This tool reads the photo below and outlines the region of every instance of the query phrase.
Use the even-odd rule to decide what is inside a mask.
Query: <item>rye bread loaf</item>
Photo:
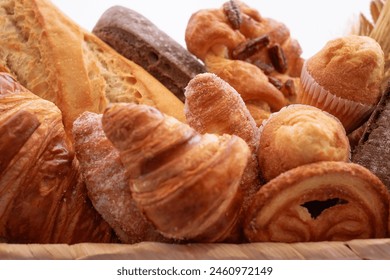
[[[388,88],[379,102],[367,123],[365,131],[358,144],[355,148],[352,154],[352,161],[361,165],[362,165],[370,170],[381,179],[390,192],[390,88]]]

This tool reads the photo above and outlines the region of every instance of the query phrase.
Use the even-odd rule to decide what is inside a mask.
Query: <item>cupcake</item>
[[[350,148],[348,139],[343,126],[337,118],[330,114],[310,105],[295,104],[285,107],[277,113],[273,113],[263,124],[260,129],[261,131],[257,155],[261,172],[264,180],[269,181],[282,173],[299,166],[320,161],[339,161],[348,162],[350,157]]]
[[[305,62],[301,75],[301,90],[298,99],[298,103],[306,104],[315,106],[332,114],[340,120],[344,126],[347,133],[349,133],[362,124],[368,117],[379,100],[381,95],[381,86],[384,74],[384,54],[379,44],[372,37],[351,35],[329,41],[324,48]]]

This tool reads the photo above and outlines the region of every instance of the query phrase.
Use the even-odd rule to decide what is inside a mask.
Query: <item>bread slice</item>
[[[100,18],[93,29],[93,33],[112,47],[121,54],[144,68],[176,95],[180,100],[184,101],[184,90],[190,80],[198,74],[206,72],[205,66],[188,51],[148,19],[135,11],[121,6],[113,6],[105,11]]]
[[[155,107],[161,111],[180,120],[184,120],[183,103],[159,82],[141,67],[133,62],[123,57],[90,32],[84,30],[64,14],[48,0],[5,0],[0,2],[0,24],[2,28],[0,35],[0,63],[9,72],[24,86],[34,93],[43,98],[54,102],[62,111],[65,128],[69,134],[71,130],[73,122],[82,112],[87,111],[102,113],[109,102],[130,102],[146,104]]]

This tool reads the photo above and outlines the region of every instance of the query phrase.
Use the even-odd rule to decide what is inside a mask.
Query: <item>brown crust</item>
[[[345,240],[359,238],[378,238],[387,236],[389,213],[389,194],[382,182],[367,169],[357,164],[338,162],[319,162],[298,167],[282,174],[262,187],[256,196],[248,214],[245,231],[250,241],[273,241],[290,242],[336,240]],[[302,206],[309,201],[329,201],[335,198],[340,202],[325,208],[317,217],[312,217],[308,209]]]

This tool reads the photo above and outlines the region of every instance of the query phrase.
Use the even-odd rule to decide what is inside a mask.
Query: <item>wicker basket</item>
[[[44,245],[40,244],[0,244],[0,259],[17,260],[35,259],[46,260],[75,260],[79,259],[110,260],[168,260],[203,260],[207,259],[212,260],[216,259],[221,260],[233,259],[242,260],[261,259],[274,260],[302,260],[306,259],[317,260],[358,260],[362,259],[379,260],[390,260],[390,239],[369,239],[367,240],[355,240],[344,242],[320,242],[298,243],[287,244],[285,243],[266,243],[230,244],[198,244],[176,245],[162,243],[146,242],[131,245],[113,244],[101,244],[83,243],[71,245],[57,244]]]

